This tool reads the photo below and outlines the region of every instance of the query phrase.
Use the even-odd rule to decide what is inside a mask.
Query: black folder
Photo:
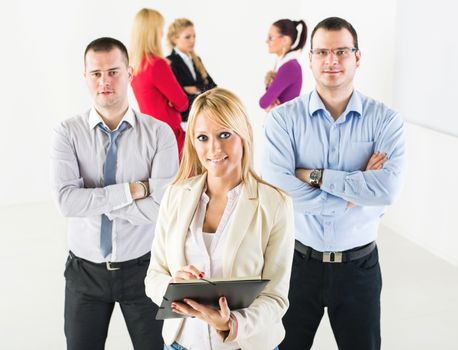
[[[230,310],[234,310],[249,307],[270,280],[262,279],[215,280],[200,279],[196,280],[174,283],[169,284],[160,307],[156,316],[157,321],[170,318],[184,318],[186,316],[173,312],[171,305],[172,302],[180,302],[185,298],[191,299],[199,303],[217,308],[219,307],[219,297],[225,296],[227,300]]]

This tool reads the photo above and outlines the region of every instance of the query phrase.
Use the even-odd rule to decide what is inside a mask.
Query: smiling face
[[[310,67],[316,81],[318,93],[327,90],[345,90],[352,89],[354,76],[357,68],[359,67],[361,55],[359,50],[345,57],[336,55],[332,52],[324,57],[320,57],[312,53],[309,54],[310,62]],[[341,48],[353,48],[354,44],[352,35],[347,29],[333,30],[327,30],[320,27],[313,36],[312,45],[313,50],[322,49],[334,50]]]
[[[178,33],[174,38],[174,43],[177,49],[187,54],[189,54],[194,50],[196,35],[193,26],[188,26]]]
[[[242,139],[232,130],[216,123],[202,113],[196,117],[194,132],[194,137],[193,144],[198,157],[202,165],[207,171],[209,179],[213,177],[217,178],[226,179],[230,182],[236,179],[240,181],[242,174],[242,166],[243,148]]]
[[[132,69],[127,64],[126,59],[118,48],[114,48],[109,51],[99,51],[89,50],[86,55],[85,60],[85,72],[84,74],[89,91],[93,98],[95,107],[99,112],[112,114],[120,112],[126,109],[128,105],[128,99],[127,94],[129,82],[132,78]]]

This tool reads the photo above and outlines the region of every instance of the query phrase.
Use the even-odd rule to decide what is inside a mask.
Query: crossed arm
[[[310,215],[316,215],[337,216],[353,205],[364,206],[381,206],[391,204],[399,193],[402,183],[405,165],[405,149],[403,123],[396,115],[387,116],[383,125],[379,126],[374,135],[374,149],[378,151],[367,162],[366,168],[349,171],[334,169],[324,169],[322,182],[319,188],[311,187],[308,182],[310,169],[297,169],[297,157],[302,156],[296,148],[295,141],[291,138],[297,133],[289,115],[284,117],[272,110],[265,126],[265,147],[264,158],[261,163],[263,179],[282,188],[293,198],[295,211]]]
[[[151,173],[149,178],[127,183],[119,183],[102,187],[89,188],[81,174],[78,157],[69,136],[69,131],[65,127],[61,126],[55,129],[51,155],[51,184],[61,213],[67,217],[86,217],[106,214],[110,219],[119,218],[129,221],[132,225],[138,225],[154,223],[156,219],[160,202],[166,185],[173,175],[169,176],[160,169],[166,163],[172,164],[171,155],[176,153],[176,145],[168,140],[174,140],[171,135],[163,135],[158,142],[157,152],[152,163]],[[172,133],[167,127],[167,132]]]
[[[364,170],[364,171],[375,170],[379,170],[383,168],[383,164],[387,161],[387,154],[380,152],[374,152],[368,162]],[[308,183],[306,184],[311,185],[310,180],[310,175],[313,169],[296,168],[295,172],[295,176],[302,181]],[[347,208],[351,208],[356,205],[351,202],[347,202]],[[320,188],[322,184],[322,178],[319,184]]]

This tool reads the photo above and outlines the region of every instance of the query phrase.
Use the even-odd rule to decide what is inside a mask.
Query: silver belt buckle
[[[321,260],[325,263],[342,263],[342,252],[323,252],[323,260]]]
[[[111,262],[107,261],[106,264],[106,266],[107,270],[112,271],[119,270],[120,268],[113,267],[111,266]]]

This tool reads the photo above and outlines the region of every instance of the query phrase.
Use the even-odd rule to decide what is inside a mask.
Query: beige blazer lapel
[[[258,185],[256,180],[250,176],[243,185],[242,191],[239,198],[239,201],[232,215],[233,215],[230,226],[228,229],[224,250],[223,269],[223,278],[231,278],[236,254],[251,222],[254,215],[256,214],[258,206]]]
[[[170,242],[170,247],[176,254],[177,269],[188,264],[185,257],[185,240],[192,220],[202,194],[203,189],[206,183],[206,173],[183,185],[182,197],[178,203],[177,220],[173,234],[173,238]]]

